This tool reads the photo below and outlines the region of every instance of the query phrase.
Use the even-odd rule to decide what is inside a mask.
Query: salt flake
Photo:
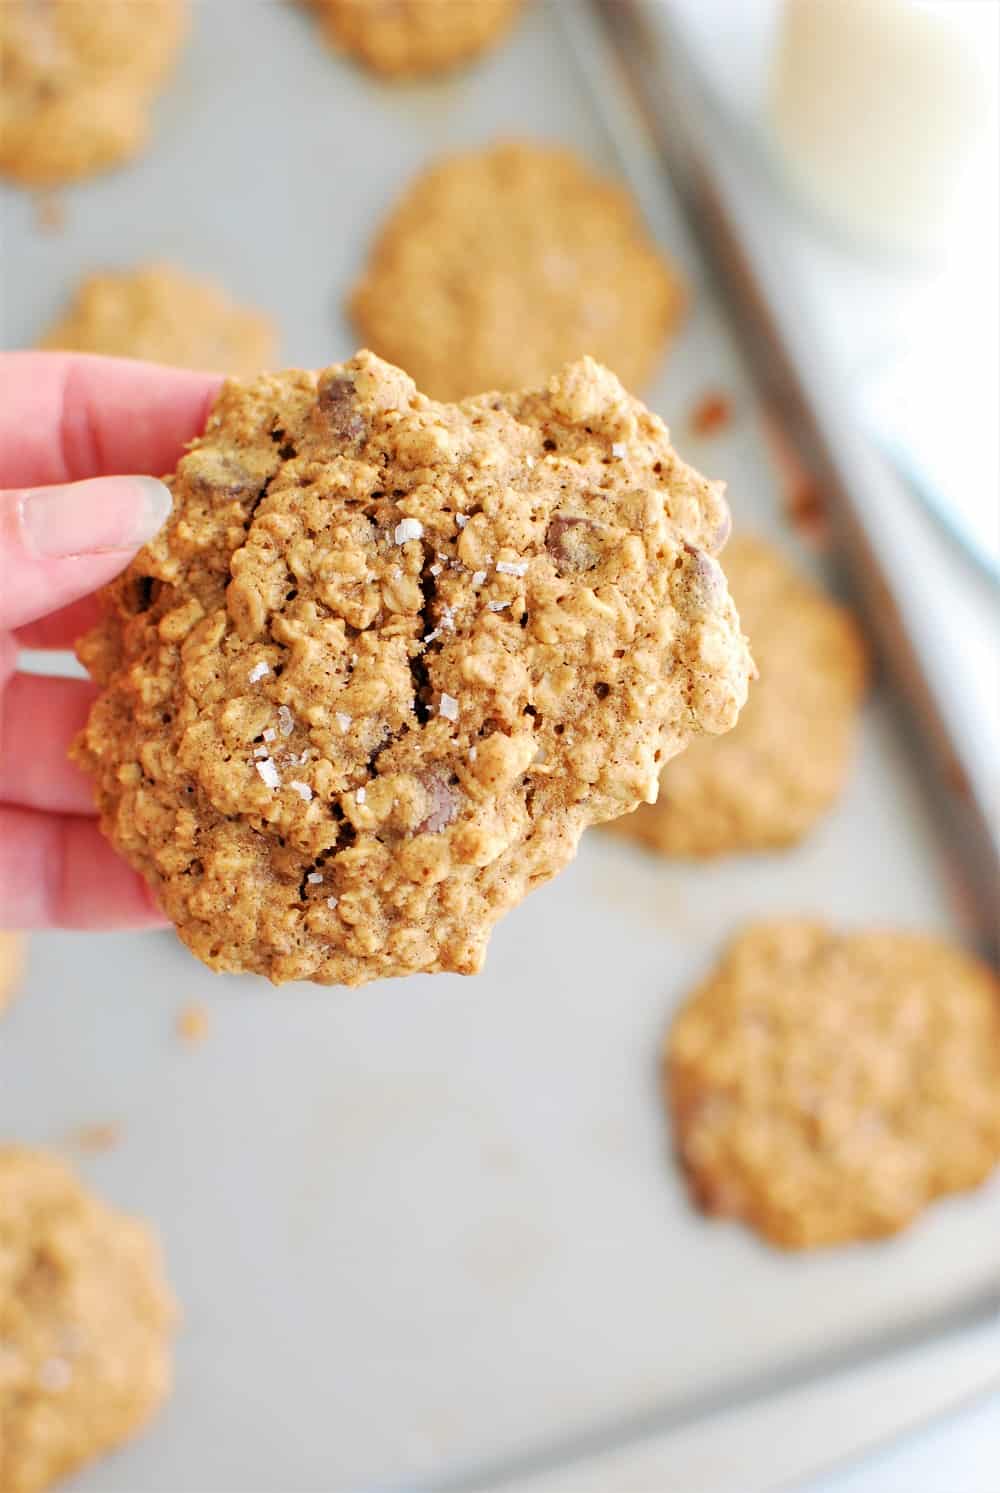
[[[313,789],[306,783],[299,780],[291,780],[288,786],[293,790],[307,803],[311,801],[313,797]]]
[[[357,789],[356,794],[356,802],[363,805],[366,801],[367,795],[365,787],[362,786]]]
[[[434,629],[425,635],[422,640],[424,644],[428,644],[437,639],[440,635],[440,629]]]
[[[306,878],[307,884],[316,885],[323,883],[323,876],[318,872],[315,871],[308,874]]]
[[[353,722],[353,718],[349,713],[339,711],[335,713],[335,718],[342,733],[346,734]]]
[[[485,581],[487,577],[487,572],[484,570],[478,570],[473,573],[472,580],[473,587],[479,588]]]
[[[272,789],[277,789],[280,785],[280,777],[273,762],[269,757],[255,763],[257,772],[266,786]]]
[[[401,545],[411,540],[421,539],[425,530],[423,524],[418,520],[407,516],[397,524],[394,531],[394,540],[397,545]]]
[[[496,569],[498,573],[512,576],[520,578],[524,576],[528,567],[528,562],[516,562],[498,561],[496,564]]]
[[[621,459],[625,457],[626,453],[626,444],[619,442],[613,442],[611,448],[612,456],[617,459]]]
[[[329,896],[326,900],[328,908],[334,909],[337,907],[339,900],[338,896]]]
[[[268,727],[263,730],[262,735],[264,742],[270,743],[275,740],[277,734],[274,728]]]
[[[465,528],[469,520],[467,515],[458,514],[456,517],[456,521],[457,527],[461,530]]]
[[[249,672],[248,677],[248,681],[252,684],[257,682],[271,672],[269,664],[265,661],[258,661]]]
[[[436,577],[440,575],[442,571],[442,567],[441,563],[434,563],[429,567],[430,571],[430,574]]]
[[[447,693],[442,693],[439,706],[439,711],[440,715],[450,720],[457,721],[459,714],[459,704],[458,700]]]
[[[445,630],[454,631],[455,627],[453,609],[448,605],[442,606],[441,625]]]
[[[488,606],[489,610],[496,612],[501,612],[511,606],[510,601],[489,601]]]

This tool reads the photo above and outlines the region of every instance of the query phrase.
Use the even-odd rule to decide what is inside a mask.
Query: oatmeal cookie
[[[539,386],[567,361],[589,353],[614,370],[627,388],[640,388],[648,381],[678,319],[684,298],[679,278],[651,240],[626,189],[598,176],[569,150],[512,141],[454,156],[431,167],[412,184],[378,235],[366,271],[351,296],[349,309],[362,336],[379,354],[407,368],[421,386],[438,399],[457,399],[481,390]]]
[[[608,827],[667,855],[707,856],[788,846],[801,839],[838,798],[850,768],[867,671],[866,649],[851,614],[802,576],[776,547],[761,539],[738,535],[726,549],[726,572],[759,673],[737,728],[723,739],[701,739],[663,774],[658,800]]]
[[[318,14],[331,45],[354,56],[373,71],[389,78],[414,77],[444,71],[467,61],[496,45],[509,29],[524,0],[304,0]]]
[[[720,964],[676,1017],[664,1053],[664,1082],[679,1152],[695,1198],[707,1212],[739,1217],[768,1240],[786,1248],[804,1248],[888,1235],[905,1228],[934,1198],[980,1185],[1000,1160],[1000,984],[988,967],[940,939],[908,932],[835,933],[821,922],[797,920],[753,925],[733,942]]]
[[[277,341],[273,324],[258,311],[238,306],[217,286],[167,264],[152,264],[131,270],[89,274],[77,288],[72,303],[40,341],[39,347],[129,357],[194,369],[250,376],[275,363]]]
[[[170,1346],[176,1308],[164,1280],[160,1253],[144,1224],[113,1211],[87,1193],[64,1165],[44,1152],[0,1145],[0,1487],[7,1493],[35,1493],[128,1439],[142,1427],[165,1398],[170,1388]]]
[[[24,960],[24,938],[18,933],[0,931],[0,1013],[8,1003],[15,992],[22,971]]]
[[[659,766],[697,732],[730,729],[744,700],[750,660],[715,552],[729,529],[722,489],[698,476],[673,453],[666,429],[592,359],[569,365],[542,390],[440,405],[419,394],[407,375],[367,353],[317,374],[294,371],[224,387],[206,428],[173,477],[174,512],[165,529],[107,592],[105,619],[78,650],[102,690],[75,753],[94,780],[102,826],[120,852],[147,877],[185,942],[213,968],[345,984],[418,971],[478,971],[492,924],[571,859],[583,829],[656,794]]]
[[[135,156],[146,144],[150,106],[178,52],[188,26],[187,0],[3,0],[0,6],[0,173],[26,185],[49,185],[84,177]]]

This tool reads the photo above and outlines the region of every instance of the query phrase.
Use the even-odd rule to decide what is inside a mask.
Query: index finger
[[[27,351],[0,354],[0,487],[18,488],[69,482],[97,476],[128,474],[160,475],[173,469],[187,442],[202,432],[222,376],[161,367],[153,364],[81,354]]]

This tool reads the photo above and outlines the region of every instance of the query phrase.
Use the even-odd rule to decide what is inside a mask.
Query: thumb
[[[20,627],[88,594],[117,575],[141,545],[153,538],[170,513],[172,498],[164,483],[146,476],[122,476],[88,480],[72,484],[0,493],[0,630]]]

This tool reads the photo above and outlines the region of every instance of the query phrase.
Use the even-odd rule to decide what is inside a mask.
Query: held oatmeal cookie
[[[260,312],[237,305],[216,285],[166,264],[152,264],[125,271],[112,271],[87,275],[78,286],[71,304],[39,342],[39,347],[135,358],[194,369],[250,376],[275,363],[277,338],[272,323]]]
[[[745,698],[750,660],[715,552],[730,523],[720,488],[696,475],[673,453],[665,427],[590,358],[566,367],[544,390],[438,405],[400,371],[365,353],[319,374],[294,371],[224,387],[206,428],[173,477],[174,512],[165,529],[109,590],[105,620],[80,646],[80,656],[102,688],[75,755],[94,778],[102,826],[120,852],[147,877],[186,943],[213,968],[345,984],[418,971],[478,971],[496,919],[571,860],[583,829],[655,796],[660,764],[697,732],[729,730]]]
[[[506,142],[447,158],[417,177],[383,227],[348,307],[361,334],[377,353],[408,369],[421,387],[438,399],[458,399],[483,389],[537,387],[567,361],[588,353],[613,368],[627,388],[641,388],[649,379],[679,318],[685,297],[680,280],[648,235],[629,192],[617,184],[600,178],[570,150],[525,142]]]
[[[799,841],[838,798],[850,767],[867,670],[866,652],[860,631],[849,612],[804,578],[775,546],[759,538],[737,534],[726,551],[726,574],[752,649],[759,676],[736,729],[724,738],[698,741],[663,773],[658,802],[644,806],[609,827],[666,855],[708,856],[783,847]]]
[[[663,1078],[680,1156],[694,1197],[706,1212],[741,1218],[770,1242],[786,1248],[806,1248],[889,1235],[906,1227],[934,1198],[977,1187],[1000,1161],[1000,984],[987,966],[940,939],[907,932],[836,933],[819,921],[795,920],[752,925],[733,942],[719,965],[676,1017],[665,1048]]]
[[[0,17],[0,173],[27,185],[51,185],[84,177],[135,156],[147,142],[149,108],[179,50],[188,25],[187,0],[11,0],[1,0]]]
[[[143,1224],[112,1210],[87,1193],[63,1163],[41,1151],[0,1145],[0,1486],[4,1493],[35,1493],[124,1442],[144,1425],[169,1392],[175,1307],[164,1277],[159,1249]]]
[[[318,15],[330,44],[353,55],[375,72],[389,78],[413,77],[443,71],[465,62],[494,46],[508,31],[524,0],[303,0]]]

